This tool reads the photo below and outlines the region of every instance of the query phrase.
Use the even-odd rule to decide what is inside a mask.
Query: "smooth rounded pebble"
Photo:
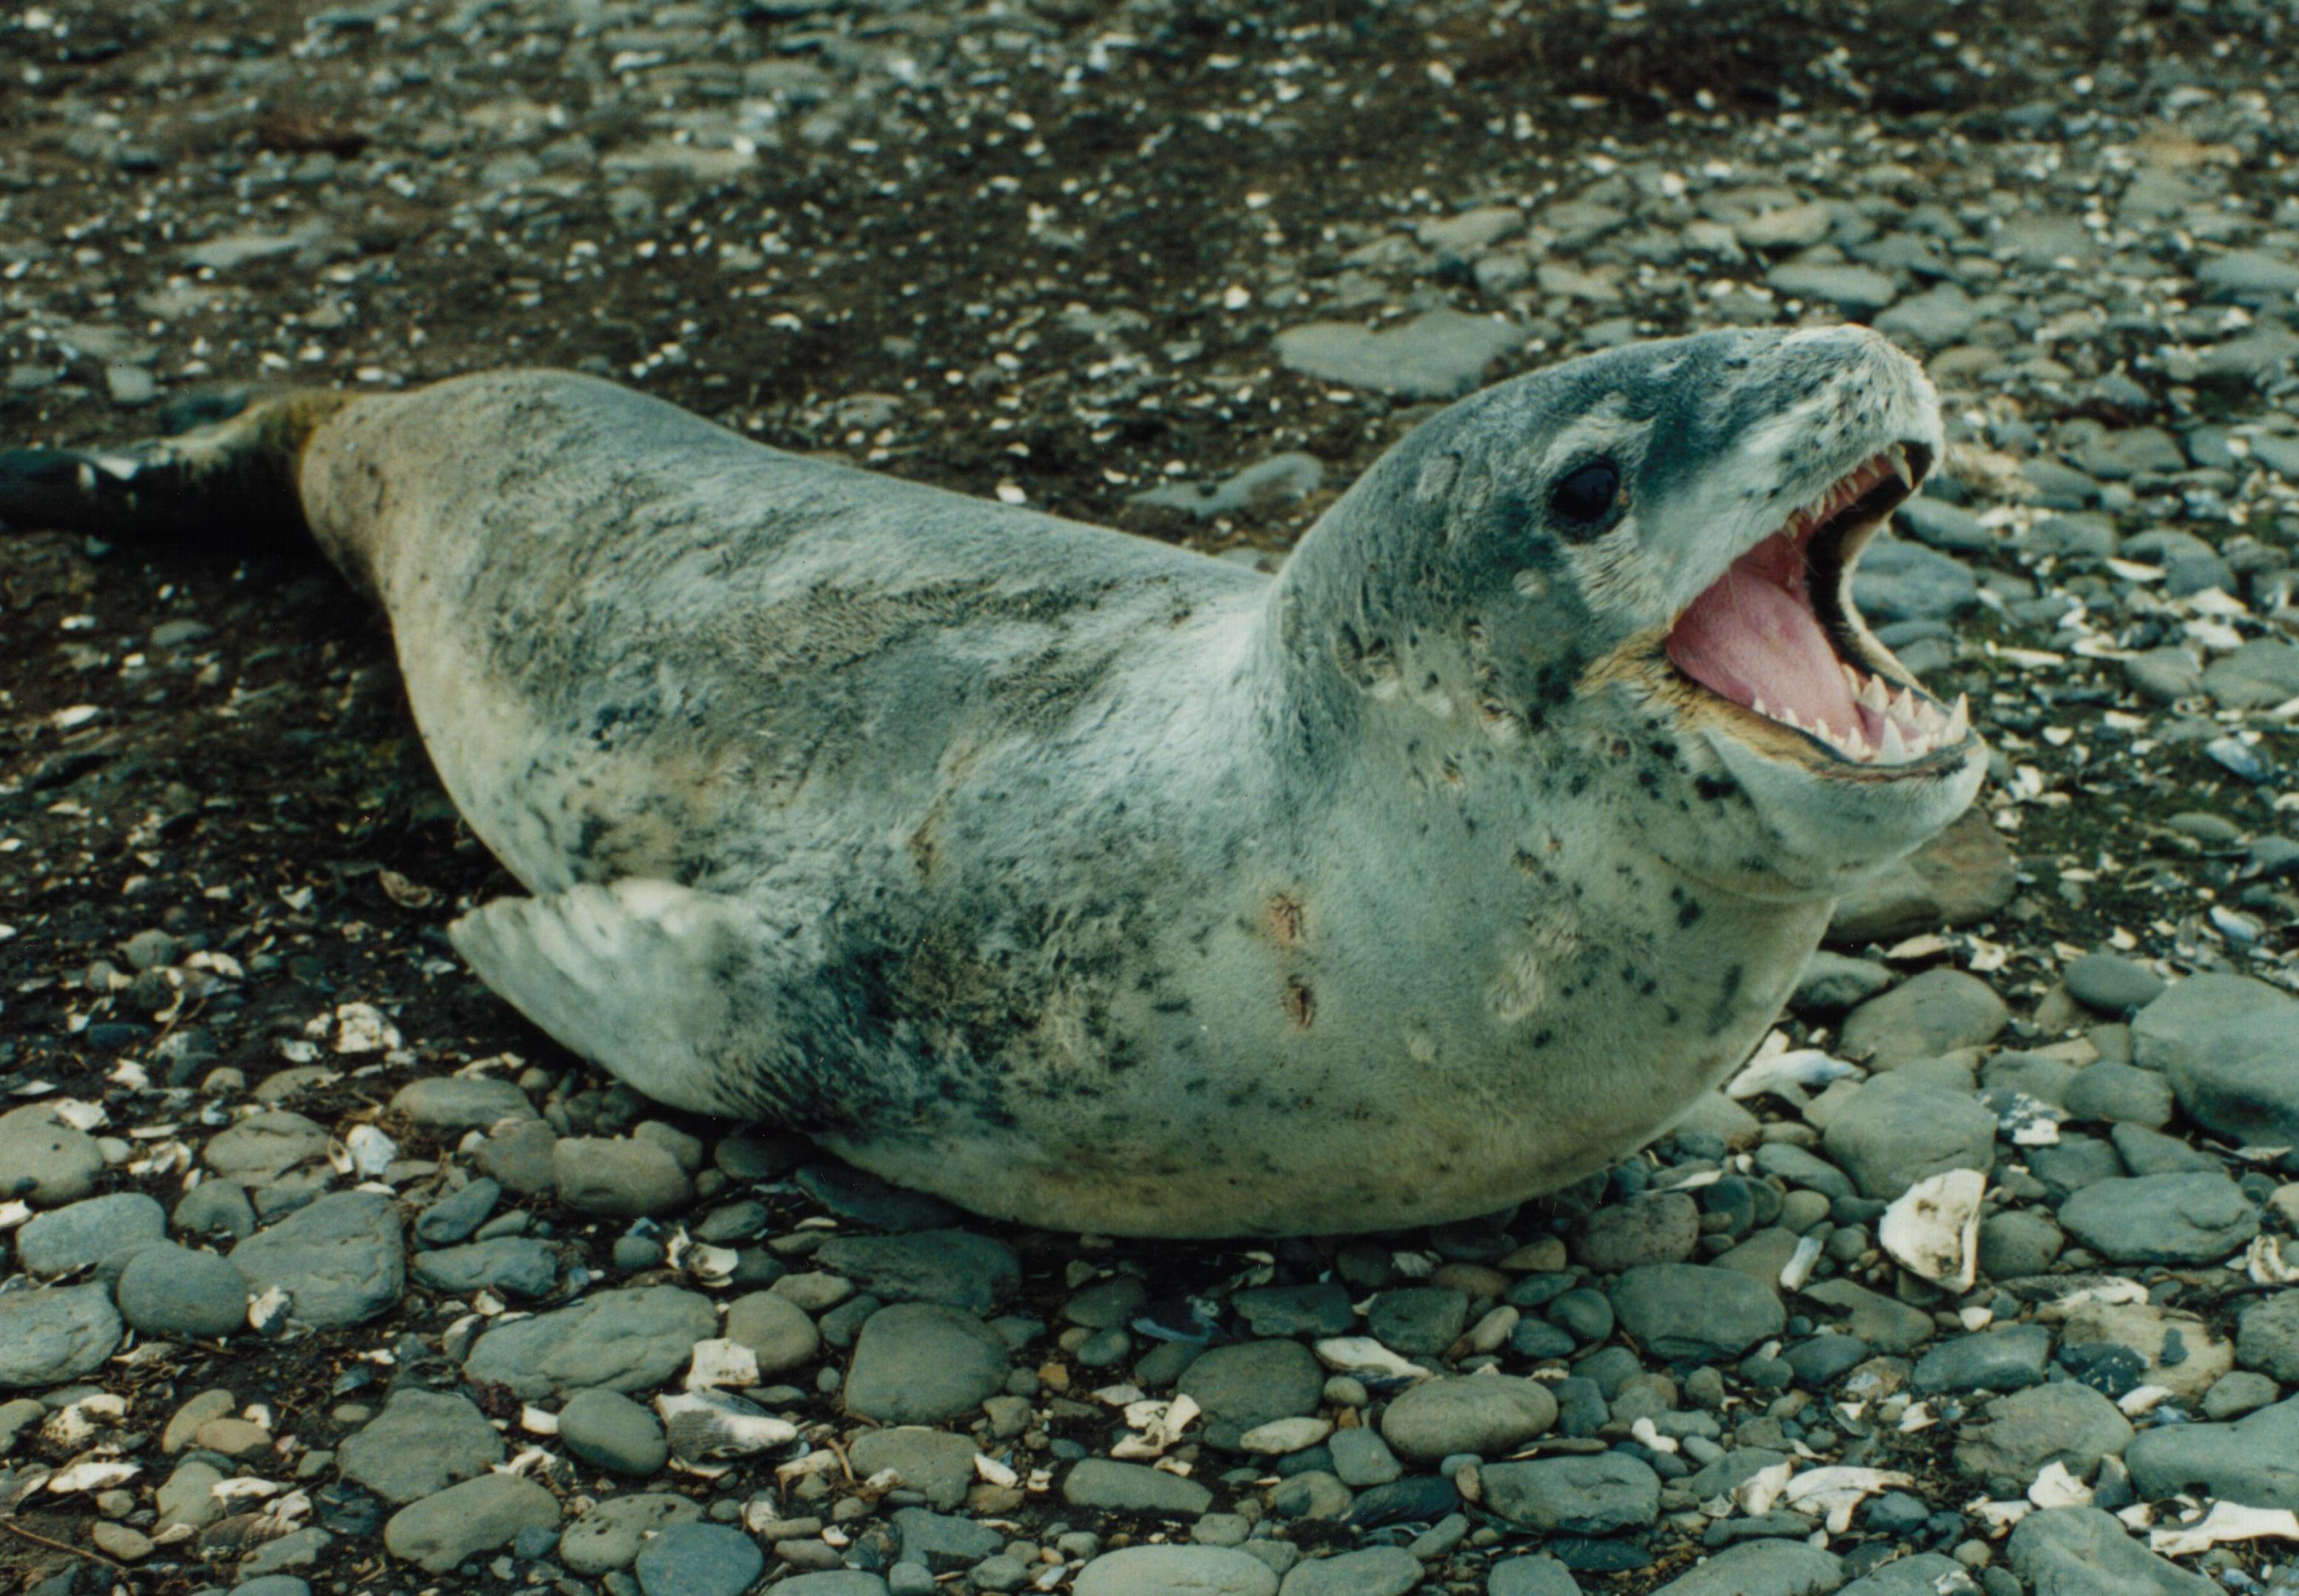
[[[974,1460],[978,1451],[971,1437],[920,1426],[891,1426],[864,1432],[851,1442],[849,1456],[858,1475],[867,1479],[891,1470],[903,1486],[920,1493],[933,1507],[947,1509],[959,1506],[975,1480]]]
[[[1090,1457],[1075,1464],[1063,1483],[1063,1499],[1072,1506],[1155,1517],[1197,1517],[1212,1505],[1212,1493],[1200,1483],[1142,1465]]]
[[[441,1129],[489,1129],[504,1119],[535,1120],[537,1112],[525,1093],[513,1082],[493,1078],[449,1076],[418,1079],[400,1089],[390,1101],[390,1111],[422,1126]]]
[[[2299,1145],[2299,1000],[2252,978],[2212,973],[2189,977],[2141,1011],[2131,1024],[2134,1063],[2162,1071],[2186,1111],[2195,1121],[2237,1145]]]
[[[1720,1552],[1654,1591],[1653,1596],[1824,1596],[1844,1584],[1842,1560],[1834,1554],[1792,1540],[1761,1540],[1744,1542]]]
[[[1658,1358],[1710,1362],[1737,1357],[1759,1341],[1780,1335],[1786,1325],[1785,1309],[1769,1286],[1736,1270],[1693,1264],[1659,1264],[1631,1269],[1612,1281],[1609,1296],[1623,1327]]]
[[[48,1104],[34,1104],[0,1115],[0,1199],[19,1198],[43,1208],[74,1202],[88,1195],[105,1164],[96,1140],[66,1121]]]
[[[810,1362],[819,1352],[822,1339],[818,1327],[805,1311],[784,1297],[769,1292],[755,1292],[736,1299],[728,1308],[724,1332],[725,1337],[748,1347],[756,1357],[761,1375],[778,1374]]]
[[[2033,1596],[2220,1596],[2220,1586],[2155,1556],[2127,1533],[2121,1522],[2105,1512],[2090,1509],[2062,1509],[2029,1514],[2015,1528],[2005,1547],[2013,1569],[2026,1582]]]
[[[973,1410],[1004,1386],[1009,1357],[1006,1344],[976,1316],[937,1304],[913,1302],[884,1307],[865,1323],[857,1342],[843,1395],[849,1411],[886,1424],[934,1424]]]
[[[504,1457],[504,1441],[476,1405],[460,1394],[407,1388],[395,1392],[380,1413],[339,1445],[336,1462],[343,1475],[391,1502],[404,1504],[434,1494],[456,1483],[484,1474]]]
[[[402,1508],[384,1526],[385,1547],[396,1559],[414,1562],[431,1574],[444,1574],[474,1554],[510,1543],[524,1528],[556,1528],[560,1519],[560,1505],[550,1493],[528,1480],[507,1475],[488,1474],[450,1487]]]
[[[1244,1552],[1214,1547],[1150,1545],[1127,1548],[1097,1556],[1082,1569],[1074,1585],[1074,1596],[1276,1596],[1281,1582],[1268,1565]]]
[[[86,1376],[99,1368],[121,1339],[122,1323],[105,1286],[92,1285],[0,1293],[0,1388],[37,1388]]]
[[[1244,1433],[1275,1419],[1308,1415],[1315,1410],[1323,1396],[1324,1371],[1307,1347],[1293,1340],[1265,1339],[1212,1348],[1196,1358],[1180,1377],[1176,1391],[1197,1401],[1206,1416],[1203,1435],[1208,1444],[1235,1451]]]
[[[405,1250],[397,1207],[391,1198],[370,1191],[346,1191],[326,1195],[237,1244],[229,1257],[256,1296],[277,1286],[289,1294],[292,1319],[320,1329],[358,1324],[394,1306],[405,1287]]]
[[[1507,1451],[1546,1432],[1556,1421],[1556,1400],[1541,1383],[1514,1376],[1442,1377],[1423,1382],[1395,1397],[1382,1416],[1380,1431],[1390,1446],[1402,1457],[1430,1462],[1457,1453],[1486,1455]]]
[[[2159,1174],[2096,1181],[2073,1194],[2060,1209],[2061,1226],[2101,1254],[2117,1262],[2171,1264],[2215,1262],[2246,1245],[2259,1230],[2257,1210],[2236,1183],[2215,1172]]]
[[[647,1476],[661,1470],[669,1460],[669,1445],[662,1426],[652,1410],[618,1392],[602,1387],[580,1391],[569,1399],[560,1414],[560,1437],[570,1452],[597,1467],[628,1475]]]
[[[1386,1546],[1307,1559],[1297,1565],[1282,1581],[1282,1596],[1403,1596],[1422,1583],[1423,1565],[1404,1547]]]
[[[693,1201],[693,1186],[688,1173],[671,1150],[655,1140],[640,1138],[569,1137],[556,1141],[552,1150],[552,1171],[560,1200],[580,1211],[608,1218],[637,1218],[676,1212]]]
[[[1621,1452],[1608,1452],[1490,1465],[1481,1471],[1488,1505],[1506,1517],[1547,1532],[1598,1535],[1652,1524],[1657,1516],[1661,1482],[1656,1471],[1641,1461]]]
[[[2162,1426],[2142,1432],[2124,1448],[2125,1461],[2142,1496],[2153,1501],[2191,1491],[2253,1507],[2299,1509],[2299,1398],[2293,1398],[2225,1424],[2202,1423]]]
[[[150,1335],[219,1338],[245,1328],[249,1291],[245,1278],[230,1261],[218,1254],[163,1243],[141,1249],[124,1266],[114,1290],[121,1315],[137,1330]]]
[[[1007,1244],[967,1231],[942,1229],[883,1236],[841,1236],[826,1243],[814,1256],[817,1267],[852,1280],[858,1288],[887,1302],[924,1301],[987,1315],[1011,1296],[1020,1285],[1020,1261]]]
[[[676,1287],[657,1286],[602,1292],[569,1306],[490,1328],[473,1345],[463,1365],[468,1377],[506,1385],[521,1399],[530,1401],[599,1385],[628,1393],[654,1386],[687,1365],[694,1344],[717,1336],[718,1318],[709,1298]]]
[[[633,1567],[644,1596],[738,1596],[754,1584],[764,1569],[765,1557],[756,1542],[741,1530],[718,1524],[683,1523],[667,1526],[638,1552]]]
[[[166,1234],[166,1212],[154,1198],[140,1193],[115,1193],[89,1198],[38,1214],[16,1233],[17,1261],[25,1271],[38,1278],[57,1276],[91,1265],[97,1265],[97,1278],[110,1284],[134,1251],[161,1241]]]
[[[559,1542],[560,1559],[572,1573],[594,1578],[611,1570],[629,1567],[649,1534],[668,1525],[700,1521],[702,1505],[687,1498],[665,1493],[612,1497],[597,1502],[587,1514],[568,1525]]]

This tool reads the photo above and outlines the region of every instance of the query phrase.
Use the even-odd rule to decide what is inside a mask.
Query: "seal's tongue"
[[[1668,657],[1682,672],[1723,697],[1776,718],[1810,729],[1856,730],[1863,724],[1837,654],[1809,604],[1805,554],[1799,539],[1780,533],[1745,554],[1684,613],[1667,640]]]

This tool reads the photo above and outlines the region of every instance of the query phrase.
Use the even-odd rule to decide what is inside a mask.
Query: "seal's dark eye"
[[[1552,493],[1552,508],[1565,521],[1586,525],[1601,521],[1613,508],[1620,485],[1618,467],[1609,460],[1598,460],[1576,467],[1556,483]]]

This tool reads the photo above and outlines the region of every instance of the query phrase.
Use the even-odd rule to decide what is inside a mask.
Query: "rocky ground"
[[[1230,1247],[1016,1233],[877,1186],[778,1137],[664,1116],[528,1031],[458,969],[439,930],[458,906],[507,886],[429,781],[378,629],[311,557],[233,542],[149,556],[41,534],[0,544],[0,1591],[466,1592],[510,1586],[665,1596],[1008,1591],[1797,1594],[2299,1592],[2299,192],[2291,4],[1896,6],[1026,0],[71,0],[0,12],[0,437],[83,442],[154,430],[187,395],[266,380],[389,387],[510,360],[560,362],[634,382],[768,440],[1266,562],[1434,401],[1588,347],[1705,327],[1859,318],[1924,355],[1950,404],[1952,456],[1861,577],[1863,608],[1935,687],[1967,690],[1998,754],[1994,782],[1950,841],[1845,911],[1772,1045],[1674,1136],[1578,1192],[1436,1233]]]

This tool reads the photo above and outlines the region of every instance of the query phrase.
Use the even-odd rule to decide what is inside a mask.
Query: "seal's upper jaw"
[[[1863,624],[1851,600],[1851,578],[1859,553],[1891,513],[1921,483],[1932,460],[1927,443],[1892,442],[1853,468],[1739,556],[1676,616],[1664,639],[1667,659],[1721,714],[1725,728],[1766,754],[1791,758],[1825,773],[1872,779],[1933,773],[1962,760],[1971,735],[1965,699],[1947,707],[1932,699]]]

